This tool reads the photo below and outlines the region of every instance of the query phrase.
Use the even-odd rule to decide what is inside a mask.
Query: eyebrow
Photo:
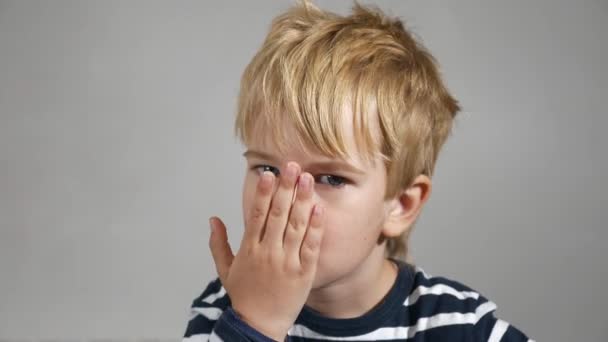
[[[315,168],[322,169],[337,169],[360,175],[365,175],[366,173],[358,168],[344,161],[336,160],[313,162],[308,165],[307,164],[308,168],[315,169]],[[278,164],[278,159],[273,156],[273,155],[259,151],[253,150],[248,150],[243,153],[244,158],[252,158],[250,157],[267,160]]]

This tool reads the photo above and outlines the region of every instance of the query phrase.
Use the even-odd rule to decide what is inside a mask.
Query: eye
[[[323,184],[327,184],[333,187],[338,188],[339,188],[343,186],[347,183],[346,179],[342,177],[333,175],[321,175],[320,177],[319,175],[317,182]]]
[[[272,172],[275,176],[276,177],[278,177],[280,173],[279,169],[269,165],[255,165],[253,168],[252,166],[252,170],[256,171],[260,176],[263,172],[268,171]]]

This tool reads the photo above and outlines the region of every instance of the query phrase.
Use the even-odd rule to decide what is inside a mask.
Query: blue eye
[[[345,178],[333,175],[322,175],[318,177],[318,183],[327,184],[333,187],[338,188],[343,186],[347,183]]]
[[[263,172],[268,171],[272,172],[275,176],[276,177],[278,177],[280,173],[279,169],[269,165],[257,165],[252,168],[252,169],[257,171],[260,176]]]
[[[320,175],[315,178],[315,183],[320,184],[328,185],[334,188],[340,188],[349,183],[346,178],[334,175],[325,174],[327,175]],[[251,168],[253,170],[259,175],[266,171],[272,172],[276,177],[280,177],[280,170],[277,168],[269,165],[263,164],[259,164],[261,165],[256,165]]]

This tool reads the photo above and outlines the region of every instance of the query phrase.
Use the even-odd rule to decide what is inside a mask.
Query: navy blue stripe
[[[218,321],[215,331],[216,334],[225,341],[235,341],[233,342],[242,341],[272,342],[273,340],[262,334],[248,325],[238,318],[235,312],[229,307],[222,315]]]
[[[505,334],[501,340],[501,342],[512,342],[527,341],[527,338],[525,334],[521,331],[515,327],[511,325],[510,324]]]
[[[192,305],[192,307],[201,308],[220,308],[223,312],[227,307],[231,306],[231,302],[230,297],[226,295],[222,297],[215,300],[211,303],[204,302],[200,301],[197,299]]]
[[[415,288],[421,285],[429,287],[439,284],[443,284],[451,287],[459,291],[468,291],[477,292],[469,287],[457,281],[456,281],[442,277],[430,276],[430,278],[426,278],[423,273],[419,271],[416,274],[414,278]]]
[[[193,335],[200,334],[208,334],[212,331],[215,324],[216,324],[216,320],[208,320],[205,316],[201,315],[196,315],[193,319],[189,321],[185,332],[184,337],[189,337]]]

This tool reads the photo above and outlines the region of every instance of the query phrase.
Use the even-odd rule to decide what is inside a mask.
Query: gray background
[[[238,246],[241,229],[240,187],[245,163],[231,129],[240,74],[263,39],[271,19],[290,4],[286,1],[0,1],[0,339],[180,339],[186,326],[188,306],[215,274],[207,244],[209,215],[220,215],[229,224],[232,244]],[[402,17],[439,59],[447,82],[464,109],[439,161],[432,195],[414,233],[413,250],[417,262],[430,273],[460,280],[498,303],[498,314],[540,341],[608,341],[608,297],[607,168],[608,8],[607,1],[419,1],[373,1],[388,13]],[[351,1],[317,1],[322,7],[346,14]]]

